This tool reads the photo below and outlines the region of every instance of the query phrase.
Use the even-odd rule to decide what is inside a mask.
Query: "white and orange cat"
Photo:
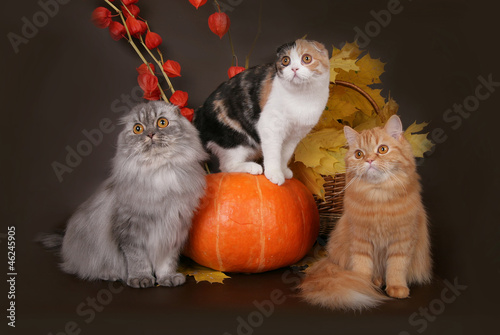
[[[322,43],[300,39],[293,42],[285,44],[278,48],[275,62],[261,65],[245,70],[219,86],[196,112],[193,121],[200,134],[201,139],[205,147],[218,157],[220,168],[223,172],[242,172],[254,174],[264,174],[272,182],[279,186],[294,175],[287,165],[297,145],[317,123],[326,105],[329,93],[330,67],[328,52]],[[254,161],[263,157],[263,167]]]
[[[388,296],[401,299],[409,297],[409,284],[414,283],[428,283],[431,279],[431,265],[430,246],[426,213],[421,200],[421,187],[411,146],[404,136],[401,122],[398,116],[392,116],[383,128],[365,130],[359,133],[347,126],[343,129],[350,149],[346,155],[346,171],[347,185],[344,198],[344,213],[330,237],[327,247],[328,256],[320,260],[307,270],[305,279],[299,287],[303,298],[310,303],[334,309],[351,309],[358,310],[375,306],[387,298],[381,291],[383,285]]]

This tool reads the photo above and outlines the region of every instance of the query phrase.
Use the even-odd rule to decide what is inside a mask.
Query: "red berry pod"
[[[135,17],[137,17],[138,16],[140,12],[140,8],[137,6],[133,4],[132,4],[125,6],[121,6],[121,9],[123,14],[126,20],[131,14]]]
[[[189,93],[178,90],[173,93],[170,99],[170,102],[180,107],[181,108],[185,107],[187,104],[188,98],[188,94]]]
[[[138,82],[139,86],[143,89],[144,92],[150,92],[158,88],[158,78],[150,73],[144,73],[138,75]]]
[[[189,0],[189,1],[197,10],[200,6],[204,6],[202,5],[206,4],[207,0]]]
[[[145,43],[148,49],[154,49],[158,47],[162,42],[162,39],[160,35],[156,33],[149,31],[146,33]]]
[[[92,12],[91,19],[92,21],[95,26],[99,28],[107,28],[110,24],[112,22],[111,15],[111,11],[104,7],[98,7]]]
[[[208,22],[210,30],[221,38],[227,33],[230,27],[230,20],[228,15],[224,13],[220,12],[218,12],[209,16]]]
[[[138,0],[122,0],[122,3],[127,6],[131,4],[134,4],[138,2]]]
[[[149,100],[160,100],[161,98],[161,93],[158,87],[154,90],[149,92],[144,92],[143,98]]]
[[[131,16],[129,16],[126,20],[126,24],[130,34],[135,36],[141,34],[142,34],[143,28],[143,27],[141,24],[142,21],[138,20],[135,18]]]
[[[167,60],[163,65],[163,70],[164,70],[168,77],[172,78],[181,76],[181,67],[179,63],[175,61],[171,60]]]
[[[191,122],[194,116],[194,110],[190,108],[184,107],[180,110],[181,114],[182,115]]]
[[[117,41],[124,37],[126,34],[126,30],[124,26],[120,23],[115,21],[112,21],[109,26],[109,32],[113,40]]]
[[[151,73],[147,67],[147,65],[143,63],[137,68],[136,69],[139,74],[151,74]],[[155,71],[155,67],[153,63],[149,63],[149,66],[154,74]]]
[[[228,70],[228,77],[231,78],[240,73],[244,71],[246,69],[243,67],[235,66],[231,66]]]

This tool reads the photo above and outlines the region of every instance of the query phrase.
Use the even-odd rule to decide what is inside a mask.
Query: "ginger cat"
[[[348,184],[345,190],[344,205],[345,211],[331,235],[327,247],[328,256],[320,260],[307,270],[305,280],[300,284],[301,295],[310,303],[334,309],[349,309],[358,310],[375,306],[387,298],[380,289],[385,285],[385,291],[390,297],[403,299],[409,297],[409,283],[428,283],[431,278],[431,259],[427,217],[421,201],[419,178],[411,146],[404,136],[400,118],[394,115],[389,119],[384,128],[365,130],[359,133],[346,125],[344,131],[350,149],[346,155],[346,175]]]

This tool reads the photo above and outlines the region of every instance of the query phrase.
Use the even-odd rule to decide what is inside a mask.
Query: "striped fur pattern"
[[[344,199],[344,214],[331,234],[327,247],[328,256],[308,269],[306,278],[300,286],[302,296],[310,303],[336,309],[351,309],[358,310],[375,306],[387,298],[380,289],[384,287],[388,296],[401,299],[409,297],[409,283],[428,283],[431,279],[431,261],[427,217],[421,201],[421,189],[411,146],[404,137],[400,118],[393,115],[384,127],[358,132],[346,126],[344,130],[350,148],[346,155],[347,183]]]
[[[274,183],[280,185],[293,176],[292,172],[287,166],[296,146],[318,121],[325,107],[329,92],[329,63],[328,52],[320,42],[301,40],[286,44],[278,48],[275,62],[254,67],[246,70],[220,85],[195,113],[194,124],[200,132],[201,139],[205,147],[218,157],[221,172],[241,172],[255,174],[265,173],[266,177]],[[254,161],[263,158],[263,167]]]

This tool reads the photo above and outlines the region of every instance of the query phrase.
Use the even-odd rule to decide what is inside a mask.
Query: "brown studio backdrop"
[[[85,138],[81,131],[96,129],[105,117],[115,124],[121,113],[112,112],[112,106],[124,106],[122,94],[129,95],[137,85],[135,69],[141,62],[124,41],[113,42],[106,31],[94,28],[88,20],[93,9],[103,1],[73,1],[60,6],[57,14],[15,53],[7,38],[3,39],[0,68],[2,102],[1,165],[3,233],[8,225],[17,225],[18,304],[19,332],[30,333],[58,331],[70,320],[83,321],[75,312],[75,307],[88,296],[94,296],[102,284],[86,284],[62,274],[55,265],[56,259],[32,242],[37,233],[61,227],[78,205],[85,200],[106,177],[118,130],[105,134],[100,144],[59,182],[50,165],[55,161],[64,163],[68,146],[74,148]],[[479,84],[478,75],[500,82],[498,43],[493,39],[496,23],[494,3],[490,1],[422,1],[401,1],[402,11],[372,39],[366,48],[375,57],[387,63],[382,79],[385,95],[389,93],[400,103],[400,111],[405,127],[414,121],[431,121],[429,130],[441,128],[448,139],[436,146],[435,152],[420,163],[425,203],[429,211],[436,273],[439,277],[467,284],[467,290],[426,333],[443,333],[490,326],[497,311],[498,290],[493,289],[498,282],[500,265],[498,191],[499,186],[496,129],[500,92],[493,92],[458,126],[443,119],[444,112],[473,94]],[[276,285],[282,285],[279,279],[261,280],[243,277],[238,281],[220,287],[197,285],[184,290],[152,293],[138,291],[116,296],[112,304],[84,329],[88,333],[112,329],[126,332],[133,328],[130,318],[158,330],[162,316],[173,325],[194,330],[203,325],[221,332],[235,328],[236,315],[248,315],[254,299],[265,299]],[[186,1],[150,1],[139,1],[143,15],[165,40],[161,47],[166,57],[181,62],[183,77],[173,80],[174,87],[190,93],[189,107],[197,107],[219,83],[226,79],[231,57],[227,36],[222,41],[209,31],[206,20],[214,10],[210,3],[197,11]],[[374,18],[370,12],[386,9],[389,1],[273,1],[264,1],[261,34],[251,59],[251,65],[272,61],[276,46],[306,35],[327,45],[341,46],[344,41],[353,41],[356,26],[363,30]],[[361,333],[365,327],[376,333],[396,333],[402,329],[416,330],[407,321],[409,313],[398,315],[397,308],[372,320],[369,316],[360,324],[352,315],[332,314],[298,304],[277,311],[256,333],[273,333],[279,329],[298,334],[309,326],[322,333],[330,329],[349,329],[353,333]],[[243,0],[229,12],[232,22],[231,31],[241,66],[257,30],[259,1]],[[29,18],[42,9],[36,1],[8,2],[7,13],[0,24],[5,37],[9,31],[20,34],[23,16]],[[174,301],[185,307],[177,318],[165,317],[178,311],[164,301]],[[412,311],[436,297],[414,297]],[[193,304],[209,305],[219,305],[215,312],[208,308],[190,312]],[[134,300],[142,306],[149,314],[134,309]],[[120,326],[107,324],[113,319],[121,321]],[[185,322],[190,317],[198,322]]]

